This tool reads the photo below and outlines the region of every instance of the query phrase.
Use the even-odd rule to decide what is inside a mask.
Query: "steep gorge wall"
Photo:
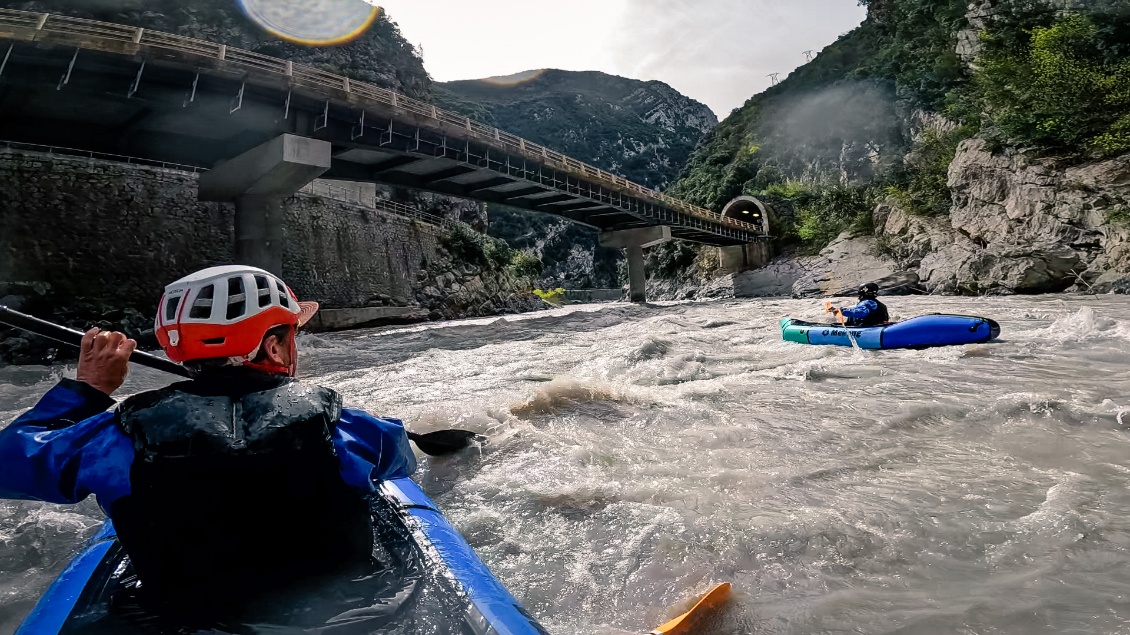
[[[1130,154],[1100,161],[1063,165],[1055,159],[1034,158],[1020,152],[991,152],[981,138],[963,142],[949,171],[948,183],[955,200],[948,218],[914,217],[895,206],[882,206],[876,211],[874,224],[883,251],[897,259],[901,268],[916,272],[926,290],[945,293],[1033,293],[1062,291],[1125,292],[1130,289]]]
[[[646,186],[665,190],[675,179],[702,136],[717,125],[716,115],[707,107],[659,81],[647,82],[595,72],[580,72],[544,69],[507,77],[436,84],[436,98],[442,106],[499,127]],[[491,204],[489,233],[537,256],[545,264],[539,284],[545,288],[603,288],[620,286],[623,252],[599,247],[598,232],[558,216],[528,212]]]

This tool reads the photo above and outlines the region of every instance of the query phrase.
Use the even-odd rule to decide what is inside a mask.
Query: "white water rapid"
[[[302,376],[342,392],[348,405],[403,419],[417,432],[456,427],[482,432],[490,442],[450,460],[422,459],[417,479],[518,599],[554,634],[598,635],[647,632],[716,582],[734,582],[736,602],[714,633],[1130,633],[1130,297],[1047,296],[994,298],[887,298],[893,317],[939,312],[985,316],[999,321],[1003,335],[994,343],[914,351],[859,351],[783,343],[776,322],[783,316],[821,320],[821,301],[741,300],[655,306],[593,305],[528,315],[302,337]],[[9,633],[102,518],[93,500],[73,507],[0,501],[0,633]],[[65,369],[0,368],[0,426],[31,406]],[[163,385],[169,378],[143,368],[132,375],[125,394]]]

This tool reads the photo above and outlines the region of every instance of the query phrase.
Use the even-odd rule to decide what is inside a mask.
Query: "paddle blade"
[[[717,614],[731,597],[732,587],[731,583],[722,583],[703,596],[695,606],[685,613],[652,631],[649,635],[690,635],[697,632],[703,620]]]
[[[408,437],[424,453],[433,456],[443,456],[456,453],[466,448],[481,438],[478,434],[469,431],[452,429],[423,434],[408,432]]]

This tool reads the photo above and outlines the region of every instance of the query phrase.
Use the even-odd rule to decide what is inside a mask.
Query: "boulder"
[[[30,297],[22,295],[7,295],[0,298],[0,306],[4,306],[15,311],[26,312],[32,301]]]
[[[1052,159],[1039,159],[1021,153],[993,154],[983,139],[964,140],[949,170],[948,183],[955,199],[950,218],[952,245],[935,250],[922,259],[918,274],[931,291],[974,293],[1006,292],[1035,293],[1065,290],[1089,278],[1098,278],[1108,269],[1124,270],[1130,251],[1130,232],[1122,221],[1130,198],[1130,155],[1078,165],[1061,164]],[[884,230],[892,228],[889,217]]]
[[[1093,284],[1086,290],[1093,293],[1102,294],[1107,294],[1111,293],[1120,294],[1130,294],[1130,274],[1113,271],[1108,271],[1097,278]]]

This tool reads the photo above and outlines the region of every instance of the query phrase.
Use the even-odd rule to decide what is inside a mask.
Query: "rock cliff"
[[[949,218],[917,218],[894,206],[880,206],[874,216],[878,244],[907,270],[915,270],[925,288],[932,292],[972,294],[1126,290],[1130,281],[1130,155],[1072,165],[1013,152],[993,154],[982,139],[963,141],[949,170],[948,183],[955,199]]]

